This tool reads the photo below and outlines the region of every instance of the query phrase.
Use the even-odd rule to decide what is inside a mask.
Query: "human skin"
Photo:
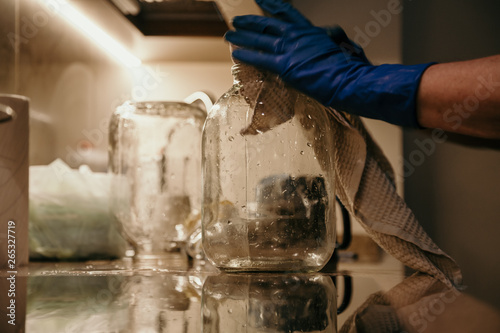
[[[430,67],[425,71],[421,79],[417,97],[417,116],[419,124],[426,128],[438,128],[450,132],[490,139],[500,139],[500,55],[466,61],[437,64]]]

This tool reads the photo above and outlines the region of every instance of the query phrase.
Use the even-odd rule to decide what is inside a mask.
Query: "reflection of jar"
[[[201,186],[201,131],[206,115],[204,111],[192,105],[173,102],[141,102],[135,103],[127,102],[114,112],[110,125],[110,171],[114,174],[112,194],[112,210],[122,228],[125,235],[135,248],[137,258],[148,258],[160,256],[167,251],[179,249],[193,230],[200,214],[201,198],[200,192]]]
[[[202,297],[203,333],[241,332],[336,332],[336,291],[331,277],[319,274],[309,275],[285,275],[263,274],[251,275],[242,274],[209,276],[205,282]]]
[[[287,116],[279,107],[280,101],[249,101],[248,95],[250,90],[257,90],[261,96],[275,87],[273,79],[267,78],[263,80],[260,73],[245,71],[245,80],[240,79],[241,69],[237,65],[233,67],[235,84],[214,106],[208,116],[203,133],[203,203],[202,207],[203,247],[207,258],[220,268],[229,271],[317,271],[328,261],[335,247],[334,231],[335,204],[333,158],[333,134],[326,112],[314,101],[296,92],[285,93],[293,112]],[[273,128],[262,131],[250,125],[256,116],[265,116],[272,108],[278,115]],[[247,88],[248,81],[259,87]]]
[[[126,322],[126,332],[137,332],[141,333],[158,332],[174,332],[197,333],[201,332],[200,313],[200,299],[195,290],[190,284],[188,280],[188,276],[173,274],[153,274],[135,275],[127,279],[124,284],[120,302],[128,305],[128,310],[127,317],[122,319]]]

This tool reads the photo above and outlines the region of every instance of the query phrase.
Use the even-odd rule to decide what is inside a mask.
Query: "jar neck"
[[[236,84],[241,85],[241,84],[261,82],[266,78],[265,74],[254,67],[240,63],[236,63],[232,66],[231,70],[233,77],[233,82],[236,86]]]

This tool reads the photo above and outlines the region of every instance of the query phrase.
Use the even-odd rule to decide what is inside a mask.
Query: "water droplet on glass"
[[[308,147],[312,147],[312,144],[308,142],[307,145]]]
[[[312,120],[310,119],[312,119],[311,115],[307,115],[308,119]]]
[[[229,141],[233,141],[234,139],[233,135],[232,137],[231,135],[228,139]]]
[[[300,154],[303,155],[304,155],[304,151],[301,151]]]

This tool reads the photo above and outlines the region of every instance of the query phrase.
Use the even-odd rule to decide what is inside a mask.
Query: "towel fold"
[[[397,192],[392,168],[382,151],[369,134],[359,117],[326,107],[333,128],[335,147],[314,146],[316,157],[321,160],[329,157],[334,153],[336,194],[347,209],[379,246],[409,267],[432,276],[448,286],[460,286],[462,279],[461,271],[453,259],[439,248],[425,232],[410,209]],[[313,116],[315,112],[325,111],[325,107],[319,103],[288,87],[274,75],[261,72],[250,66],[239,64],[238,76],[243,87],[242,92],[254,113],[249,126],[241,130],[242,135],[256,135],[268,131],[292,118],[297,98],[308,98],[307,104]],[[313,138],[316,134],[313,127],[306,132]]]

